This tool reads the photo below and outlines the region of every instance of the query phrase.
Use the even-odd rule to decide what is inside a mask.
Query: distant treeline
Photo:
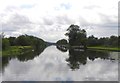
[[[92,35],[93,36],[89,36],[87,39],[87,46],[103,46],[114,47],[118,47],[119,45],[120,40],[120,36],[116,36],[104,37],[99,38],[95,37]]]
[[[4,38],[4,36],[2,36],[2,49],[4,50],[8,48],[10,47],[8,46],[31,46],[35,49],[40,49],[41,47],[45,47],[46,45],[44,41],[44,40],[41,39],[33,36],[25,35],[21,35],[17,37],[14,37]]]
[[[116,36],[104,37],[99,38],[95,37],[93,35],[86,38],[86,45],[89,46],[99,46],[112,47],[118,47],[119,45],[120,40],[120,36]],[[60,39],[62,40],[58,40],[57,43],[59,45],[65,45],[69,44],[66,39]]]
[[[103,46],[114,47],[118,47],[118,45],[119,47],[118,42],[120,42],[120,36],[116,36],[104,37],[99,38],[92,36],[94,35],[87,37],[87,33],[85,29],[79,29],[81,28],[77,25],[72,24],[72,25],[69,26],[67,30],[67,33],[65,34],[68,38],[68,40],[64,39],[58,40],[56,43],[60,45],[62,44],[63,45],[67,45],[65,44],[72,46],[84,46],[86,48],[88,46]]]

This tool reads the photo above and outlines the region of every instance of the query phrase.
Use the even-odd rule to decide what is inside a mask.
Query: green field
[[[103,50],[114,51],[120,51],[120,48],[114,47],[107,47],[99,46],[95,46],[93,47],[86,47],[89,49],[99,50]]]
[[[25,52],[31,51],[32,49],[32,47],[30,46],[10,46],[8,49],[4,50],[2,50],[2,55],[0,56],[11,56],[23,54]],[[0,51],[0,53],[1,53],[1,52]]]

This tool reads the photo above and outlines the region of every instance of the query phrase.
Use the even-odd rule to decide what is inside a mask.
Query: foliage
[[[16,43],[17,41],[17,45],[24,46],[29,46],[31,42],[31,41],[28,35],[22,35],[18,37],[17,36]]]
[[[7,50],[3,50],[2,53],[3,58],[5,56],[13,56],[22,55],[20,54],[27,51],[31,51],[32,49],[32,47],[30,46],[10,46]]]
[[[57,43],[59,45],[66,45],[67,44],[67,40],[65,39],[60,39],[62,40],[58,40]]]
[[[71,24],[67,30],[68,32],[64,35],[68,36],[69,40],[69,45],[73,46],[77,46],[82,45],[86,46],[86,35],[87,35],[85,30],[84,29],[80,29],[78,25],[76,25],[72,24],[72,26]]]
[[[10,46],[15,46],[16,44],[16,37],[9,37],[8,39],[10,43]]]
[[[16,38],[16,37],[3,38],[2,46],[3,50],[7,48],[9,47],[7,46],[32,46],[35,50],[40,49],[44,47],[46,47],[46,42],[45,44],[44,40],[41,39],[33,36],[25,35],[21,35]]]
[[[105,37],[99,38],[95,37],[92,35],[93,36],[89,36],[87,39],[87,46],[101,46],[114,47],[118,47],[118,42],[120,38],[120,37],[115,36]]]
[[[6,38],[2,38],[2,49],[5,50],[9,48],[10,44],[8,39]]]

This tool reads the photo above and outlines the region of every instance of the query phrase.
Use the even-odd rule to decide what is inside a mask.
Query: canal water
[[[22,55],[18,57],[3,57],[2,60],[2,68],[0,68],[0,72],[2,75],[2,80],[5,81],[118,81],[118,52],[103,51],[97,50],[99,51],[91,50],[87,50],[71,49],[67,50],[58,48],[55,46],[50,46],[46,48],[40,53],[36,53],[36,55],[32,55],[31,53],[25,54],[27,55]]]

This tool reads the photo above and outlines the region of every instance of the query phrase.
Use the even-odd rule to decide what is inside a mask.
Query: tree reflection
[[[82,51],[79,49],[69,49],[69,58],[65,60],[67,61],[69,66],[72,70],[79,69],[80,67],[80,65],[85,65],[87,62],[87,58],[90,60],[94,61],[94,60],[98,58],[103,59],[109,59],[109,53],[104,51],[91,51],[93,50],[89,51],[91,50],[86,50]]]
[[[65,47],[59,45],[55,47],[57,48],[57,49],[63,52],[67,52],[68,49]]]
[[[70,57],[65,60],[68,62],[68,66],[73,70],[79,69],[80,67],[80,65],[86,65],[87,63],[88,58],[89,60],[93,61],[98,58],[103,59],[103,60],[106,59],[110,59],[109,56],[110,58],[109,54],[110,56],[109,52],[105,51],[102,51],[98,50],[100,51],[92,50],[88,50],[78,49],[72,48],[66,49],[66,51],[64,51],[63,47],[59,47],[57,46],[58,49],[63,52],[66,52],[68,49],[69,55],[68,56]]]
[[[98,50],[99,51],[92,50],[88,50],[86,53],[89,59],[93,61],[98,58],[103,59],[109,59],[109,52],[106,51],[102,51]]]
[[[44,50],[46,47],[42,47],[42,48],[34,50],[34,51],[23,52],[23,54],[14,56],[10,55],[12,56],[8,56],[2,57],[2,72],[4,72],[4,68],[8,65],[10,60],[13,59],[17,58],[18,60],[23,62],[34,59],[35,57],[40,55]]]
[[[78,65],[85,65],[87,61],[87,57],[84,51],[82,51],[74,49],[69,49],[69,58],[65,60],[67,61],[69,66],[72,70],[79,69],[80,66]]]

